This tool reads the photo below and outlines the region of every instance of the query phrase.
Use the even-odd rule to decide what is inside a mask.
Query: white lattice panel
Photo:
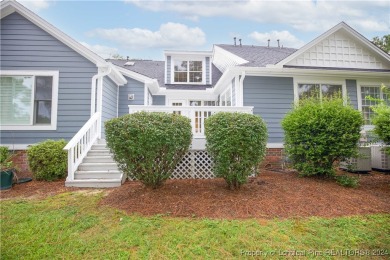
[[[209,156],[207,152],[203,150],[197,151],[189,151],[184,157],[181,161],[176,167],[172,176],[173,179],[187,179],[191,178],[196,179],[205,179],[214,178],[213,170],[213,165],[211,157]]]
[[[382,69],[388,69],[388,67],[384,64],[379,56],[365,47],[353,40],[341,31],[338,31],[314,46],[299,56],[295,59],[288,63],[288,65],[305,66],[330,67],[355,68]]]

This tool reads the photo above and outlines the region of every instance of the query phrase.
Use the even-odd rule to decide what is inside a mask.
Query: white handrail
[[[156,112],[177,113],[186,116],[190,118],[192,127],[193,137],[198,138],[204,138],[204,121],[210,116],[218,112],[235,112],[248,113],[253,114],[253,106],[239,107],[215,106],[153,106],[133,105],[129,105],[129,114],[142,111],[152,112]]]
[[[98,135],[100,131],[98,126],[98,122],[100,118],[100,113],[96,112],[85,124],[78,132],[68,143],[64,148],[68,153],[68,175],[67,180],[69,181],[74,180],[74,174],[80,164],[88,152],[91,148],[94,142],[98,139]]]

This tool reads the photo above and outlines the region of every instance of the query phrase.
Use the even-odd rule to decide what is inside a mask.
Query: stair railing
[[[100,113],[96,112],[85,124],[77,133],[68,143],[64,148],[68,153],[68,172],[67,181],[71,181],[74,180],[74,174],[78,167],[85,157],[92,146],[98,138],[100,130],[99,125]]]

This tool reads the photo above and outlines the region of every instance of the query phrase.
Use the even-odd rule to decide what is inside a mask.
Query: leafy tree
[[[390,53],[390,34],[387,34],[380,38],[381,37],[377,37],[379,36],[374,37],[372,42],[377,46],[383,50],[387,53]]]

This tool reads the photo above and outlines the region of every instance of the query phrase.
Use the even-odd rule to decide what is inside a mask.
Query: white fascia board
[[[144,83],[150,83],[154,81],[155,79],[150,78],[141,74],[128,70],[119,66],[113,65],[122,75],[129,77],[137,81]]]
[[[213,93],[218,94],[219,94],[224,91],[226,87],[233,78],[240,74],[244,71],[244,67],[231,67],[226,70],[218,81],[213,88]]]
[[[213,100],[218,98],[218,95],[213,94],[211,89],[207,89],[202,91],[196,90],[175,90],[170,89],[166,90],[163,90],[159,91],[158,95],[164,95],[169,99],[173,99],[194,100],[198,100],[196,99],[203,100]]]
[[[240,64],[244,64],[250,62],[246,60],[224,49],[223,48],[218,46],[219,45],[214,45],[214,55],[216,51],[219,52],[228,58],[234,60],[236,63],[242,65]]]
[[[190,56],[194,55],[195,56],[206,56],[211,57],[213,53],[212,51],[189,51],[171,50],[165,50],[164,53],[165,56],[188,56],[186,55]]]
[[[247,76],[272,76],[289,77],[305,75],[311,76],[315,76],[315,75],[331,77],[331,76],[340,77],[368,78],[390,78],[390,73],[387,71],[370,71],[350,70],[324,69],[312,69],[290,68],[280,68],[258,67],[237,67],[246,73]]]
[[[363,36],[348,25],[343,21],[310,42],[292,54],[276,64],[275,63],[275,67],[282,67],[302,54],[334,33],[341,29],[343,29],[356,39],[358,39],[362,44],[370,49],[382,57],[386,60],[390,62],[390,56],[384,52],[378,47],[376,46]]]
[[[25,7],[21,4],[15,1],[10,0],[6,0],[0,3],[0,19],[1,19],[15,12],[19,13],[21,15],[42,29],[84,57],[89,60],[93,63],[98,67],[107,66],[107,62],[101,57],[84,46],[80,43],[70,37],[63,32],[40,17],[36,14]]]
[[[122,75],[122,73],[118,70],[116,66],[109,62],[108,61],[109,66],[111,69],[111,71],[109,75],[108,76],[119,86],[125,85],[127,82],[126,78]]]

